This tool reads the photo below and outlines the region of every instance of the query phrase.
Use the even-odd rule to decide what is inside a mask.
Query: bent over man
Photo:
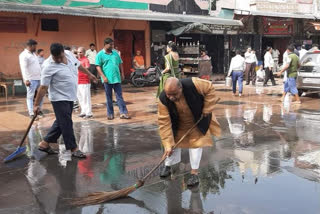
[[[167,157],[164,170],[160,174],[161,177],[168,177],[171,173],[171,166],[180,162],[181,160],[181,148],[188,148],[189,152],[191,168],[191,176],[187,182],[187,186],[193,186],[199,183],[198,171],[202,154],[202,148],[212,146],[213,143],[211,135],[220,136],[220,126],[212,112],[218,99],[215,95],[215,90],[211,82],[197,78],[187,79],[180,80],[176,78],[168,78],[165,83],[164,90],[159,97],[160,101],[158,105],[158,119],[160,135]],[[178,148],[173,151],[172,148],[181,138],[201,117],[202,114],[204,117],[195,129],[179,144]]]

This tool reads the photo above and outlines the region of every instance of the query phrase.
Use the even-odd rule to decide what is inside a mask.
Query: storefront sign
[[[212,34],[221,34],[234,35],[238,33],[239,27],[237,26],[221,25],[208,25],[208,26],[210,29]]]
[[[294,24],[293,19],[283,19],[275,18],[263,17],[263,34],[268,35],[289,35],[293,33],[293,26]]]

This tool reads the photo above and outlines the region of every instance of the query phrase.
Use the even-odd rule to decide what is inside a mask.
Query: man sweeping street
[[[165,167],[159,176],[166,177],[171,174],[171,166],[181,162],[181,148],[188,148],[189,152],[191,168],[191,175],[187,183],[188,186],[196,186],[199,182],[198,171],[200,164],[202,153],[202,148],[212,146],[213,143],[211,135],[220,136],[220,126],[213,113],[212,114],[214,107],[218,100],[215,94],[215,89],[211,82],[197,78],[187,79],[180,80],[176,78],[168,78],[165,83],[164,87],[164,91],[160,94],[158,106],[158,119],[160,135],[165,151],[166,158],[165,163]],[[202,115],[203,118],[196,128],[191,131],[179,145],[173,152],[172,148],[182,137],[201,117]]]
[[[77,98],[78,70],[88,75],[90,79],[96,81],[96,78],[85,68],[79,62],[70,51],[64,50],[62,44],[57,43],[53,43],[50,47],[51,56],[44,62],[41,74],[41,85],[35,101],[34,108],[35,113],[38,113],[40,109],[39,104],[48,89],[49,93],[49,99],[52,104],[56,119],[43,141],[39,143],[38,149],[49,154],[57,154],[57,152],[52,149],[49,144],[52,143],[57,143],[58,139],[62,134],[66,150],[71,150],[72,156],[78,158],[86,158],[86,155],[79,150],[74,135],[72,118],[73,104]]]

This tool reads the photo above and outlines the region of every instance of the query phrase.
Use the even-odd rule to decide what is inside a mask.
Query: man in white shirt
[[[267,47],[267,50],[264,56],[264,60],[265,76],[264,86],[266,86],[270,78],[274,87],[276,85],[272,70],[273,70],[274,65],[274,61],[272,55],[272,49],[271,47]]]
[[[40,85],[40,81],[41,67],[37,56],[35,52],[36,52],[37,42],[34,40],[30,39],[27,43],[27,47],[26,48],[19,56],[19,62],[22,75],[25,86],[26,84],[27,94],[27,106],[29,115],[31,118],[34,116],[33,107],[33,102],[35,95],[36,90],[38,89]],[[43,116],[43,114],[41,110],[39,112],[39,116]],[[40,109],[42,106],[43,100],[41,100],[40,105]]]
[[[302,44],[301,49],[299,52],[299,56],[300,60],[302,59],[304,55],[308,52],[305,48],[305,45],[303,45]]]
[[[228,76],[231,76],[232,74],[233,90],[233,94],[235,97],[236,93],[236,89],[237,83],[238,81],[239,89],[239,97],[243,96],[242,95],[243,89],[243,74],[245,67],[245,60],[241,55],[241,54],[240,50],[236,50],[236,56],[232,58],[228,74]]]
[[[255,51],[251,51],[253,50],[249,47],[247,50],[247,52],[245,54],[245,61],[246,65],[245,70],[246,81],[246,85],[248,85],[250,84],[250,80],[252,80],[252,85],[255,85],[256,79],[256,75],[255,68],[257,63],[257,59],[255,53]]]
[[[97,51],[95,49],[95,44],[91,43],[90,45],[90,49],[87,50],[85,54],[85,55],[88,59],[90,64],[89,70],[96,78],[97,76],[97,71],[95,63],[96,55],[97,55]],[[91,87],[92,85],[93,90],[97,90],[97,84],[93,82],[91,82]]]
[[[272,49],[272,57],[274,61],[273,72],[277,72],[278,71],[279,63],[279,58],[280,54],[279,50],[275,48],[276,49]]]
[[[71,150],[72,156],[78,158],[86,158],[86,155],[79,150],[77,146],[74,134],[72,118],[73,104],[77,97],[78,75],[78,70],[88,75],[91,80],[96,81],[96,78],[85,68],[79,62],[70,51],[64,50],[62,44],[57,43],[53,43],[50,47],[51,56],[44,62],[42,71],[41,84],[35,101],[34,108],[36,114],[39,110],[39,104],[48,89],[49,95],[49,99],[52,104],[56,118],[46,137],[39,144],[38,149],[49,154],[57,154],[57,151],[55,151],[50,147],[49,143],[56,143],[62,134],[66,150]]]

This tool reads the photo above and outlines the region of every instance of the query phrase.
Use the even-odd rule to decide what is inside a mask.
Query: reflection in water
[[[272,105],[264,105],[263,108],[263,120],[267,123],[269,123],[271,119],[272,113],[273,115],[272,109]]]

